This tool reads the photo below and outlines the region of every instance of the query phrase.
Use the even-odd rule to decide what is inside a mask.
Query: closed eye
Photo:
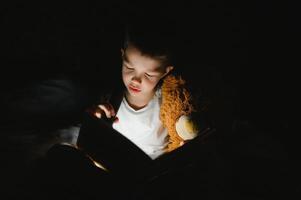
[[[146,73],[145,75],[148,77],[152,78],[153,77],[157,77],[155,75],[151,75]]]
[[[124,66],[129,70],[133,70],[135,69],[130,67],[126,65]]]

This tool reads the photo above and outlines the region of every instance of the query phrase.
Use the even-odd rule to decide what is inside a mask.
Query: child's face
[[[164,77],[172,68],[171,66],[167,67],[162,67],[160,61],[150,57],[141,54],[139,50],[134,47],[130,45],[125,51],[122,50],[123,57],[122,74],[123,81],[129,94],[129,95],[138,97],[141,96],[149,95],[153,94],[154,90],[160,79]]]

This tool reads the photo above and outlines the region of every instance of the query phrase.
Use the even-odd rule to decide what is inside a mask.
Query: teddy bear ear
[[[176,130],[179,136],[184,140],[189,140],[194,139],[197,135],[199,131],[199,129],[197,125],[192,119],[191,117],[186,115],[183,115],[177,120],[176,125]]]

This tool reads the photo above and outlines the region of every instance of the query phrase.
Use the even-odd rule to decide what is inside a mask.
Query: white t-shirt
[[[135,110],[131,107],[129,105],[125,97],[124,97],[117,113],[119,121],[113,124],[113,128],[119,132],[134,143],[150,157],[154,159],[164,153],[164,149],[167,145],[168,139],[167,129],[163,127],[163,125],[159,118],[160,111],[161,97],[161,90],[157,90],[154,96],[151,100],[147,105],[147,106],[139,110]]]

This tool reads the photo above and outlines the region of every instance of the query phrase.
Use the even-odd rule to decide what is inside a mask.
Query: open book
[[[146,154],[137,146],[116,130],[112,128],[111,124],[102,119],[99,119],[85,112],[82,125],[79,134],[77,144],[78,148],[84,151],[88,155],[95,161],[100,164],[110,172],[119,173],[134,171],[138,170],[144,167],[149,165],[153,160]]]
[[[85,152],[90,157],[104,168],[109,171],[119,175],[131,174],[131,177],[135,175],[141,175],[141,171],[148,172],[152,170],[157,172],[162,171],[162,172],[167,170],[174,166],[180,167],[190,159],[192,154],[197,154],[200,152],[205,152],[203,145],[202,145],[207,137],[216,130],[209,127],[205,129],[195,138],[179,148],[169,153],[164,154],[154,160],[153,160],[137,146],[116,130],[112,128],[111,124],[103,119],[99,119],[85,112],[82,125],[79,134],[77,144],[78,148]]]

